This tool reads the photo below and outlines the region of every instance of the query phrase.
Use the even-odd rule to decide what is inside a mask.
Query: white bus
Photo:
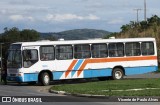
[[[101,80],[105,80],[107,77],[111,77],[114,79],[122,79],[124,75],[128,75],[139,74],[156,71],[158,68],[157,57],[157,53],[156,42],[154,38],[130,38],[126,39],[109,39],[89,40],[85,40],[63,41],[52,41],[24,42],[20,42],[11,44],[8,51],[9,55],[8,54],[7,69],[7,78],[9,81],[26,82],[39,82],[43,85],[49,85],[50,81],[55,80],[71,79],[86,78],[93,78],[97,77]]]

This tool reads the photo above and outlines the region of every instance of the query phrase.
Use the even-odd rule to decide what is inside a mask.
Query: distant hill
[[[89,29],[73,29],[75,30],[71,30],[55,33],[40,33],[42,39],[48,38],[51,37],[55,37],[57,39],[62,38],[66,40],[80,40],[87,39],[98,38],[102,38],[107,35],[108,35],[112,33],[104,30]]]

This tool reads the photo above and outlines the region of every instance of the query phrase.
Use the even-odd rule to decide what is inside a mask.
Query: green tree
[[[11,43],[14,42],[19,41],[20,33],[19,29],[15,27],[12,28],[8,30],[7,26],[5,29],[4,27],[4,33],[2,35],[1,39],[3,43],[4,43],[8,42],[6,43],[11,42]]]
[[[160,18],[156,15],[152,16],[152,17],[147,19],[147,20],[149,24],[149,26],[154,26],[155,25],[160,26]]]
[[[35,41],[40,39],[40,37],[39,33],[35,30],[31,29],[33,30],[27,29],[23,29],[25,30],[20,31],[18,28],[14,27],[10,29],[9,30],[6,26],[4,29],[4,32],[1,36],[0,41],[4,43],[8,42],[11,43],[15,42],[28,41]]]
[[[33,30],[25,29],[21,31],[20,34],[20,40],[23,41],[35,41],[40,39],[40,36],[38,32],[32,29]]]
[[[129,30],[131,26],[128,24],[124,25],[122,25],[121,29],[122,31],[120,32],[125,32]]]

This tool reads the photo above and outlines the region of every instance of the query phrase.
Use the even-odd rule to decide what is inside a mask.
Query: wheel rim
[[[46,75],[45,74],[44,79],[45,84],[48,84],[49,82],[49,77],[50,76]]]
[[[115,74],[116,79],[121,79],[122,77],[122,73],[120,71],[116,71]]]

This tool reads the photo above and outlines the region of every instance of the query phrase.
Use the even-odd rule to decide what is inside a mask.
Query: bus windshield
[[[7,67],[12,68],[18,68],[22,67],[22,61],[21,54],[21,50],[9,50],[8,54],[9,52],[8,56],[8,60]]]

